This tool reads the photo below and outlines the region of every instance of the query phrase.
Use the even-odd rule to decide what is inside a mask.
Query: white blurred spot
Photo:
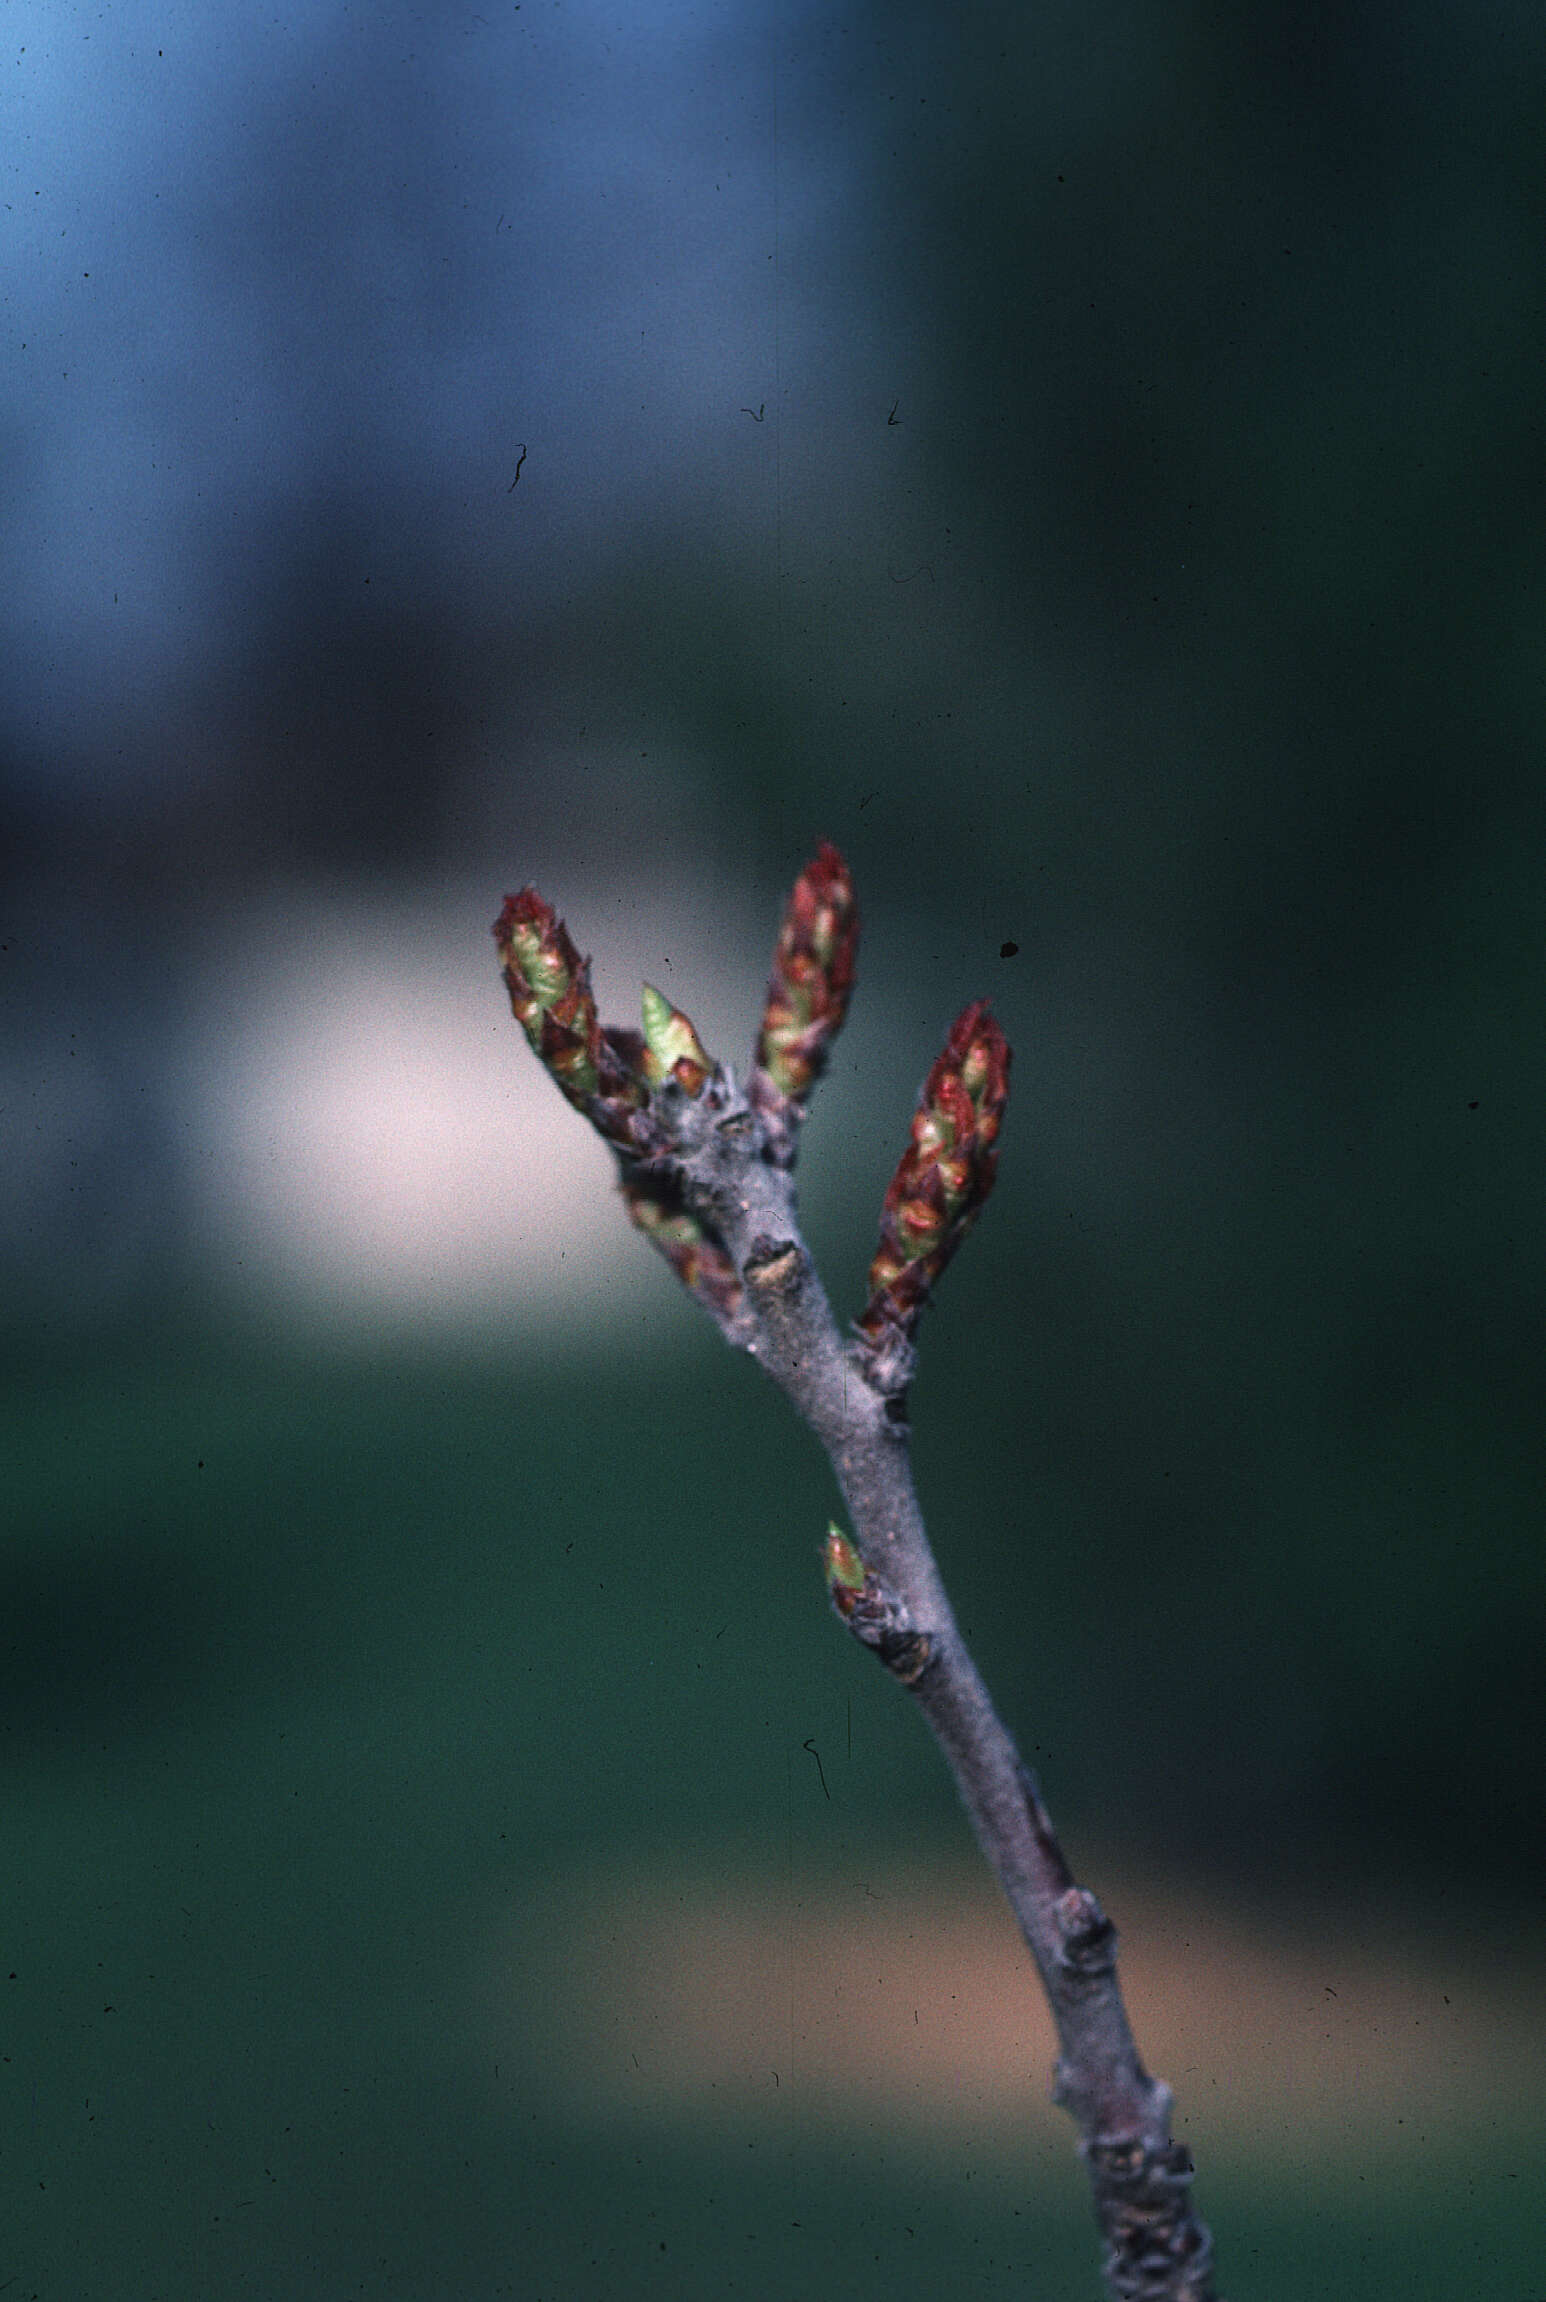
[[[673,1283],[621,1212],[611,1156],[538,1066],[508,1008],[488,928],[498,902],[485,891],[395,907],[387,901],[324,905],[294,897],[230,928],[216,958],[190,1086],[188,1110],[202,1145],[195,1172],[205,1250],[219,1279],[309,1319],[355,1327],[595,1329],[598,1312],[655,1300],[664,1314]],[[598,984],[605,1019],[635,1022],[637,974],[623,1004],[615,979]],[[591,891],[569,902],[577,934],[619,908]],[[658,948],[631,903],[628,939],[642,973]],[[675,966],[666,982],[687,1000],[692,974]],[[706,1018],[726,1006],[722,987],[697,1005]],[[699,902],[694,944],[706,930]],[[693,915],[676,892],[675,916]]]

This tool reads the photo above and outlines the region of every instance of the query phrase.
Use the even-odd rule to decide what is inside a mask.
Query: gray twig
[[[687,1205],[716,1231],[743,1281],[752,1321],[741,1345],[766,1369],[822,1443],[842,1490],[871,1597],[851,1611],[850,1627],[906,1686],[941,1744],[981,1847],[1003,1886],[1037,1967],[1057,2028],[1060,2049],[1053,2095],[1076,2121],[1105,2245],[1108,2291],[1123,2302],[1211,2302],[1212,2239],[1191,2205],[1191,2154],[1170,2135],[1171,2091],[1143,2068],[1128,2023],[1116,1972],[1116,1933],[1093,1892],[1075,1883],[1030,1769],[1023,1762],[962,1639],[930,1546],[912,1478],[903,1390],[875,1382],[875,1354],[860,1340],[845,1344],[795,1218],[793,1175],[766,1162],[754,1112],[725,1071],[677,1134],[676,1166]]]
[[[1118,2302],[1215,2302],[1212,2237],[1191,2204],[1191,2154],[1170,2136],[1171,2091],[1143,2069],[1118,1988],[1115,1930],[1091,1890],[1075,1883],[1032,1774],[996,1711],[959,1631],[925,1531],[912,1477],[905,1403],[914,1363],[911,1334],[931,1283],[991,1188],[997,1119],[1007,1090],[1008,1049],[980,1006],[966,1010],[929,1080],[909,1148],[888,1197],[871,1303],[850,1340],[841,1335],[796,1219],[794,1172],[802,1109],[845,1010],[857,927],[842,859],[827,848],[795,889],[747,1090],[726,1065],[711,1065],[686,1020],[646,993],[648,1053],[596,1024],[585,965],[534,890],[510,900],[497,928],[514,1006],[556,1079],[614,1145],[630,1211],[732,1341],[766,1368],[826,1449],[851,1517],[854,1538],[828,1537],[828,1581],[837,1612],[916,1701],[943,1749],[982,1849],[1002,1884],[1042,1980],[1060,2041],[1053,2096],[1076,2122],[1104,2244],[1106,2289]],[[848,902],[847,935],[810,936],[811,886]],[[799,960],[813,948],[827,973],[813,992]],[[630,1049],[635,1087],[608,1062]],[[982,1063],[996,1071],[997,1101],[982,1092]],[[973,1109],[962,1100],[961,1079],[972,1082]]]

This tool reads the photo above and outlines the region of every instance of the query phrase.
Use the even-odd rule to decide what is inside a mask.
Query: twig
[[[835,1610],[917,1702],[946,1755],[981,1847],[1002,1883],[1042,1980],[1060,2041],[1053,2096],[1076,2121],[1103,2240],[1106,2289],[1121,2302],[1214,2302],[1211,2236],[1191,2206],[1191,2155],[1170,2137],[1171,2091],[1142,2068],[1115,1975],[1116,1933],[1093,1893],[1074,1882],[1032,1775],[996,1712],[958,1629],[925,1532],[910,1470],[906,1398],[914,1367],[913,1334],[933,1285],[992,1190],[1010,1051],[984,1002],[962,1013],[925,1084],[908,1145],[886,1196],[867,1309],[844,1341],[795,1218],[794,1169],[804,1108],[848,1007],[858,922],[846,865],[825,843],[788,901],[747,1088],[707,1055],[687,1017],[646,986],[643,1035],[600,1026],[584,962],[549,906],[530,888],[508,899],[494,929],[514,1010],[555,1080],[615,1149],[627,1209],[732,1342],[762,1363],[823,1444],[849,1509],[853,1538],[829,1529],[825,1569]]]

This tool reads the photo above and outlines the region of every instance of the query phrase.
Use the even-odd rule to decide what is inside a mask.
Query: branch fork
[[[1040,1975],[1060,2041],[1052,2095],[1076,2122],[1103,2241],[1106,2290],[1121,2302],[1215,2302],[1210,2234],[1190,2204],[1191,2156],[1170,2137],[1171,2091],[1146,2073],[1132,2039],[1116,1975],[1116,1932],[1093,1893],[1074,1882],[1032,1775],[998,1716],[957,1627],[925,1530],[910,1472],[906,1402],[916,1363],[915,1331],[938,1278],[979,1216],[994,1185],[1011,1052],[985,1001],[973,1001],[956,1020],[929,1074],[882,1208],[865,1309],[844,1338],[798,1226],[794,1180],[801,1126],[853,991],[859,925],[850,874],[838,850],[824,842],[791,891],[778,934],[764,1010],[745,1087],[704,1049],[688,1017],[646,985],[639,1032],[600,1025],[584,961],[555,912],[530,886],[507,899],[493,930],[513,1011],[555,1083],[614,1149],[627,1213],[733,1345],[758,1359],[826,1448],[849,1512],[852,1537],[830,1525],[823,1556],[834,1611],[916,1701],[941,1745],[984,1853],[1000,1879]]]

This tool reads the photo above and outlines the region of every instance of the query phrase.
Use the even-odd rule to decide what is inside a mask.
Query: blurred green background
[[[597,959],[604,1013],[621,1020],[645,974],[744,1061],[782,891],[823,834],[854,863],[866,925],[855,1013],[806,1135],[808,1228],[838,1307],[853,1312],[915,1089],[957,1008],[989,993],[1016,1051],[999,1193],[925,1323],[913,1419],[921,1494],[958,1609],[1084,1876],[1124,1883],[1136,1957],[1148,1885],[1270,1966],[1277,1944],[1409,2030],[1466,2016],[1415,2093],[1354,2023],[1327,2051],[1346,2089],[1300,2123],[1237,2066],[1247,1990],[1175,1950],[1199,2013],[1177,2097],[1233,2301],[1539,2292],[1546,2025],[1541,1984],[1543,883],[1543,22],[1521,8],[711,11],[316,12],[281,32],[215,12],[22,10],[6,122],[10,624],[0,711],[4,1363],[0,1682],[9,1826],[0,1937],[0,2291],[43,2297],[666,2295],[1094,2294],[1095,2259],[1071,2136],[1044,2139],[1045,2041],[1025,2034],[1025,2128],[801,2086],[825,2020],[822,1975],[779,1972],[792,2060],[720,2101],[634,2059],[652,2005],[644,1894],[744,1898],[753,1973],[817,1909],[901,1865],[928,1933],[959,1900],[963,1824],[927,1736],[825,1611],[817,1547],[835,1497],[814,1444],[673,1291],[505,1012],[486,929],[504,889],[535,876]],[[1263,1999],[1255,2051],[1288,2078],[1322,2052],[1327,2010]]]

